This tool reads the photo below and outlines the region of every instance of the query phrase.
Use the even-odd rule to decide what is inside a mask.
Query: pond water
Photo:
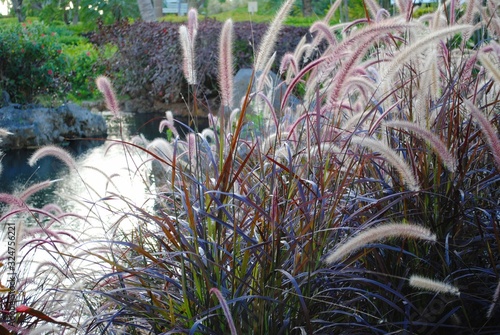
[[[123,146],[114,146],[110,148],[109,141],[101,140],[86,140],[70,141],[65,147],[75,158],[80,166],[92,166],[93,168],[80,168],[77,173],[70,173],[69,169],[56,158],[48,157],[41,159],[34,167],[30,167],[27,162],[34,150],[21,150],[7,151],[2,159],[3,171],[0,177],[0,193],[15,193],[36,183],[48,180],[58,180],[52,187],[42,192],[39,192],[29,199],[32,206],[41,207],[53,201],[58,202],[56,198],[71,191],[73,197],[92,197],[97,191],[89,193],[89,187],[98,189],[100,184],[107,185],[104,175],[120,174],[130,176],[130,172],[124,173],[126,169],[132,170],[131,164],[140,165],[139,161],[135,162],[125,156]],[[162,114],[129,114],[124,115],[121,122],[116,121],[108,114],[104,114],[108,124],[108,139],[121,139],[128,140],[135,135],[142,134],[149,140],[162,136],[158,131],[159,123],[166,116]],[[136,196],[139,192],[135,189],[129,189],[128,191],[120,190],[120,192],[128,192]],[[122,187],[126,183],[120,183]],[[187,120],[178,120],[184,122]]]

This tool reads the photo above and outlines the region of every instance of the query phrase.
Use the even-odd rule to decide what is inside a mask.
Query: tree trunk
[[[302,8],[303,15],[304,17],[308,17],[312,15],[312,0],[302,0],[303,10]]]
[[[15,13],[17,17],[19,22],[23,22],[24,20],[24,18],[22,12],[22,4],[23,0],[12,0],[12,5]]]
[[[155,12],[151,1],[149,0],[137,0],[138,5],[142,20],[146,22],[154,22],[156,21]]]
[[[157,19],[161,18],[163,15],[162,8],[163,10],[163,1],[161,0],[154,0],[154,4],[155,16]]]
[[[79,14],[80,0],[74,0],[74,7],[72,10],[73,17],[72,18],[72,23],[76,25],[79,21]]]

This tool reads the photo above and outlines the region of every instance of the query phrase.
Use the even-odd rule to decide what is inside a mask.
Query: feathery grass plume
[[[10,205],[18,207],[23,207],[24,205],[24,200],[19,197],[17,197],[11,194],[5,193],[0,193],[0,202]]]
[[[323,19],[322,20],[322,21],[327,27],[329,24],[331,19],[337,10],[340,6],[342,4],[343,0],[336,0],[330,7],[327,13]],[[321,29],[320,29],[310,44],[306,54],[306,59],[310,59],[312,53],[316,48],[320,42],[323,38]],[[301,59],[297,56],[296,54],[296,59]]]
[[[60,181],[60,179],[56,180],[49,180],[32,185],[21,193],[18,197],[24,201],[25,201],[31,196],[36,193],[49,187],[53,184],[58,181]]]
[[[434,242],[436,241],[436,236],[429,229],[415,224],[392,223],[390,224],[386,224],[364,230],[356,236],[348,238],[335,249],[325,260],[326,263],[331,264],[339,261],[356,251],[373,242],[395,237],[400,238],[406,238],[419,239]]]
[[[168,120],[162,120],[159,125],[159,132],[162,133],[166,126],[170,131],[171,131],[174,136],[174,137],[178,137],[179,135],[174,125]]]
[[[410,167],[395,151],[382,142],[371,138],[355,136],[351,138],[351,143],[360,145],[368,148],[374,151],[380,152],[381,156],[397,170],[407,186],[411,191],[418,191],[420,188],[418,183],[414,176]]]
[[[422,51],[428,48],[435,46],[434,41],[442,39],[452,35],[469,31],[473,27],[469,25],[455,25],[453,26],[447,27],[433,32],[425,36],[420,38],[414,43],[410,45],[401,51],[387,64],[386,73],[382,77],[387,85],[393,85],[393,77],[397,70],[408,61],[421,54]]]
[[[197,137],[195,133],[190,133],[186,135],[187,149],[188,156],[192,166],[195,167],[196,165],[196,155],[198,150],[197,149]]]
[[[409,280],[409,283],[412,287],[429,291],[439,293],[446,293],[459,296],[460,292],[458,288],[447,283],[443,282],[416,275],[412,275]]]
[[[224,22],[219,42],[219,84],[222,102],[223,107],[233,107],[233,33],[233,21],[229,19]]]
[[[418,27],[418,25],[401,21],[397,19],[381,21],[382,22],[366,26],[358,32],[346,38],[340,43],[335,46],[329,53],[322,57],[311,62],[302,68],[298,74],[292,80],[286,90],[282,99],[281,108],[284,108],[291,93],[295,87],[306,74],[320,66],[324,66],[325,72],[334,72],[337,68],[337,63],[349,52],[353,46],[357,49],[350,55],[345,64],[342,65],[341,70],[335,74],[335,85],[328,85],[330,91],[329,96],[329,102],[333,105],[334,101],[339,95],[343,87],[343,78],[350,74],[353,68],[361,57],[365,56],[364,51],[374,43],[382,36],[387,33],[392,33],[396,30],[401,30],[413,27]],[[317,75],[312,78],[316,79]]]
[[[316,21],[316,22],[312,24],[309,30],[310,32],[314,34],[316,32],[320,32],[322,33],[318,33],[319,36],[326,39],[329,43],[332,46],[337,44],[337,41],[335,37],[331,31],[329,25],[324,22],[320,21]],[[319,39],[318,43],[322,41],[320,40]]]
[[[188,12],[188,30],[192,45],[194,50],[194,44],[198,29],[198,13],[196,9],[195,8],[191,8]]]
[[[489,20],[487,27],[490,32],[492,36],[496,36],[496,37],[500,36],[500,27],[499,8],[500,6],[498,1],[496,0],[487,0],[486,3],[487,7],[489,11],[488,16],[486,16]]]
[[[469,111],[475,118],[478,122],[482,132],[486,136],[486,141],[491,150],[498,170],[500,170],[500,141],[496,131],[488,119],[473,103],[468,100],[464,100],[465,103]]]
[[[167,111],[166,114],[166,119],[162,120],[159,125],[159,131],[161,134],[166,126],[172,133],[176,138],[179,137],[179,134],[176,128],[175,127],[175,122],[173,117],[173,113],[171,111]]]
[[[469,0],[465,2],[466,10],[465,8],[465,13],[458,21],[458,22],[471,25],[474,23],[473,20],[473,16],[475,11],[477,11],[476,6],[476,0]],[[462,44],[461,49],[466,49],[466,44],[470,37],[470,32],[465,32],[463,35],[462,40]]]
[[[421,94],[422,98],[421,100],[427,103],[427,101],[436,101],[440,94],[441,81],[440,80],[438,63],[439,57],[437,51],[433,48],[426,56],[425,63],[423,64],[423,68],[426,69],[421,78],[420,85],[421,89],[419,89],[417,94]],[[430,124],[432,121],[429,120],[427,115],[422,115],[417,112],[414,118],[419,124],[424,125]]]
[[[290,53],[286,53],[282,58],[280,65],[279,72],[280,76],[286,72],[288,72],[287,75],[287,79],[288,77],[288,73],[290,73],[294,75],[298,72],[298,68],[296,58],[295,60],[294,54]],[[289,81],[287,81],[288,85]]]
[[[73,157],[65,150],[59,147],[52,145],[41,147],[41,148],[35,151],[29,159],[28,164],[32,167],[42,158],[48,156],[52,156],[58,159],[64,163],[71,169],[77,169],[77,164]]]
[[[4,137],[10,135],[14,134],[8,131],[8,130],[4,128],[0,128],[0,137]]]
[[[268,60],[271,55],[275,45],[278,35],[285,20],[295,1],[296,0],[286,0],[283,4],[274,18],[268,29],[266,33],[262,39],[258,49],[256,58],[255,63],[255,71],[258,72],[263,70],[268,62]]]
[[[365,3],[368,10],[372,17],[375,18],[377,17],[383,8],[381,8],[377,1],[371,0],[364,0],[364,4]]]
[[[451,172],[456,172],[456,160],[446,147],[439,137],[430,131],[414,123],[406,121],[398,120],[393,121],[389,121],[384,124],[388,127],[397,127],[406,129],[411,131],[423,139],[426,140],[433,150],[441,159],[446,168]]]
[[[450,0],[449,15],[449,25],[451,25],[455,24],[456,16],[456,5],[458,1],[459,0]]]
[[[181,45],[183,52],[183,72],[188,84],[192,85],[196,85],[196,79],[195,62],[193,46],[191,38],[188,29],[184,24],[179,27],[179,37]]]
[[[215,295],[219,301],[222,309],[227,320],[229,325],[231,335],[237,335],[237,333],[235,325],[228,305],[221,292],[216,288],[211,288],[209,292]]]
[[[494,312],[498,304],[500,292],[500,280],[497,286],[492,299],[492,303],[491,303],[487,313],[487,317],[488,319],[492,318]]]
[[[174,149],[171,143],[170,143],[166,140],[162,138],[156,138],[148,144],[147,149],[146,147],[147,150],[156,152],[161,158],[165,158],[165,160],[169,163],[173,161],[174,157]]]
[[[269,75],[271,69],[274,63],[274,61],[276,57],[276,52],[274,52],[267,62],[265,67],[263,68],[261,72],[257,74],[257,80],[255,90],[255,92],[260,93],[265,93],[264,88],[265,84],[270,88],[268,92],[267,90],[267,96],[268,94],[271,101],[274,93],[274,88],[277,83],[272,82],[272,78]],[[256,99],[257,101],[261,101],[263,99]]]
[[[114,117],[119,117],[120,111],[119,104],[109,78],[105,76],[99,76],[96,80],[96,85],[99,90],[103,95],[105,99],[106,107],[113,113]]]
[[[498,85],[500,85],[500,71],[499,64],[494,64],[488,55],[487,55],[483,53],[479,53],[478,57],[481,63],[484,67],[486,69],[487,73],[491,75]]]

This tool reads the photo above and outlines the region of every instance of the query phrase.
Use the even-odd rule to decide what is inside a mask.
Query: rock
[[[1,91],[2,96],[0,100],[0,107],[8,106],[11,103],[10,96],[7,91]]]
[[[94,138],[107,136],[107,127],[104,119],[101,115],[95,114],[75,104],[69,103],[57,108],[48,108],[36,106],[30,106],[22,108],[18,105],[10,104],[6,107],[0,108],[0,128],[4,128],[13,134],[5,137],[0,145],[4,150],[17,149],[35,147],[39,147],[44,145],[61,143],[70,139],[81,138]]]
[[[242,105],[242,101],[246,94],[250,80],[253,74],[253,70],[248,68],[243,68],[238,71],[235,76],[233,82],[233,98],[234,106],[238,107]],[[279,112],[281,107],[281,100],[284,95],[287,88],[286,84],[278,78],[276,74],[270,71],[268,75],[272,85],[269,86],[265,84],[263,93],[268,97],[270,92],[270,87],[272,88],[272,104],[276,112]],[[289,100],[292,106],[294,106],[298,103],[296,97],[290,97]],[[258,73],[253,83],[252,91],[254,91],[256,84],[259,79],[260,73]]]

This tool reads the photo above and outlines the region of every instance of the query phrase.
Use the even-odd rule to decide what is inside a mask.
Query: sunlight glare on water
[[[84,217],[89,221],[90,229],[86,230],[86,234],[92,234],[93,230],[106,231],[117,228],[122,231],[126,231],[132,228],[134,222],[127,220],[123,220],[123,216],[134,211],[134,205],[147,210],[153,206],[154,200],[150,195],[150,181],[148,173],[148,156],[143,152],[127,144],[118,143],[111,140],[100,146],[91,149],[77,159],[78,170],[65,175],[58,188],[55,192],[63,201],[68,201],[66,210],[70,210]],[[119,221],[119,227],[114,225]]]

